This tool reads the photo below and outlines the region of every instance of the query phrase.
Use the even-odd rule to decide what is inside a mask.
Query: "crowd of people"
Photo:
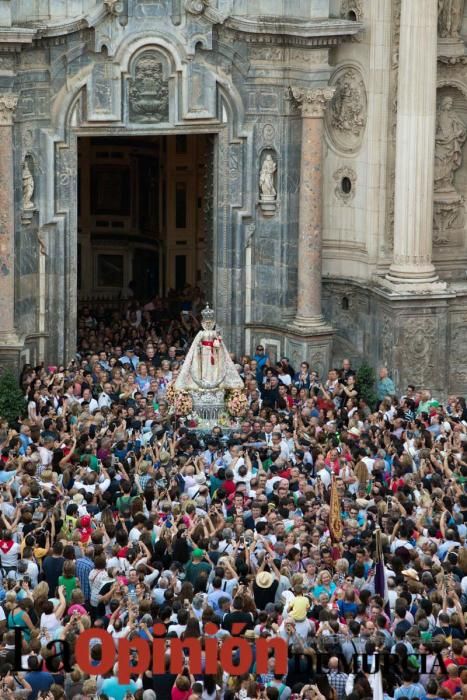
[[[261,343],[248,355],[234,357],[248,400],[248,410],[233,429],[217,426],[205,434],[193,429],[172,412],[167,393],[199,328],[198,309],[186,301],[176,310],[159,298],[144,306],[133,300],[122,309],[86,308],[79,313],[78,354],[67,366],[24,367],[20,380],[28,410],[14,425],[0,422],[0,557],[0,697],[57,700],[290,700],[349,700],[421,698],[467,698],[467,560],[465,546],[467,510],[467,408],[463,397],[451,396],[441,402],[425,387],[406,386],[398,393],[386,369],[377,370],[376,405],[367,404],[349,360],[320,377],[305,359],[295,368],[286,357],[271,359]],[[248,673],[230,675],[220,663],[216,673],[191,673],[189,656],[175,674],[167,651],[165,673],[135,672],[128,683],[120,683],[116,666],[104,674],[86,674],[73,661],[68,668],[61,653],[66,641],[73,653],[79,634],[91,627],[105,629],[115,642],[115,659],[121,639],[153,639],[155,623],[164,623],[168,640],[215,637],[220,646],[234,631],[254,648],[259,639],[282,638],[290,651],[287,673],[279,673],[272,653],[265,672],[258,673],[254,659]],[[332,489],[338,496],[341,538],[332,537],[330,517]],[[384,592],[377,584],[377,538],[384,555]],[[97,637],[88,648],[97,669],[103,651]],[[381,674],[375,673],[380,659],[391,659]]]

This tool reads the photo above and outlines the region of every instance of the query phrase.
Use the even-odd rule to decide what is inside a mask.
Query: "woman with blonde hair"
[[[357,479],[358,486],[357,490],[361,488],[366,489],[369,481],[370,477],[366,463],[361,460],[356,464],[355,471],[355,475]]]

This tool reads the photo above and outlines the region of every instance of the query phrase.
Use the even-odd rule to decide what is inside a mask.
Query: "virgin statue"
[[[208,304],[201,314],[203,330],[197,334],[187,355],[175,384],[176,390],[191,391],[243,388],[243,382],[238,373],[219,332],[215,329],[216,325],[213,311]]]
[[[454,182],[454,172],[459,168],[462,162],[462,149],[467,137],[467,131],[465,125],[452,108],[453,102],[451,97],[446,96],[442,100],[437,115],[435,145],[435,192],[455,192]]]

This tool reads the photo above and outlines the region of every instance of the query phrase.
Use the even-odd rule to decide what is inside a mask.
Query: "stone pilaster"
[[[0,316],[0,366],[7,365],[15,366],[18,353],[22,346],[16,334],[14,324],[14,307],[15,299],[14,276],[14,183],[13,160],[13,120],[18,99],[16,95],[9,93],[0,94],[0,298],[2,302],[2,310]]]
[[[396,145],[394,248],[393,261],[386,279],[396,289],[417,291],[432,286],[438,279],[432,261],[433,190],[436,107],[437,38],[438,0],[402,0],[401,8]],[[438,281],[436,288],[444,287]]]
[[[334,88],[326,87],[308,89],[290,88],[292,102],[300,109],[302,117],[302,138],[299,204],[298,269],[297,309],[294,325],[303,328],[312,328],[326,324],[322,315],[321,298],[322,270],[323,154],[324,132],[324,112],[334,93]]]

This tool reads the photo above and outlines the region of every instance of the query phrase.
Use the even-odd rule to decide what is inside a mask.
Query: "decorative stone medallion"
[[[131,122],[167,122],[169,118],[169,94],[168,81],[164,79],[163,66],[158,53],[149,51],[142,54],[136,62],[134,70],[134,78],[130,79],[129,92],[129,114]]]
[[[352,66],[340,66],[330,80],[330,85],[335,88],[335,93],[325,118],[327,130],[331,140],[338,150],[347,153],[355,153],[361,146],[367,120],[367,98],[365,86],[362,75],[358,69]]]

